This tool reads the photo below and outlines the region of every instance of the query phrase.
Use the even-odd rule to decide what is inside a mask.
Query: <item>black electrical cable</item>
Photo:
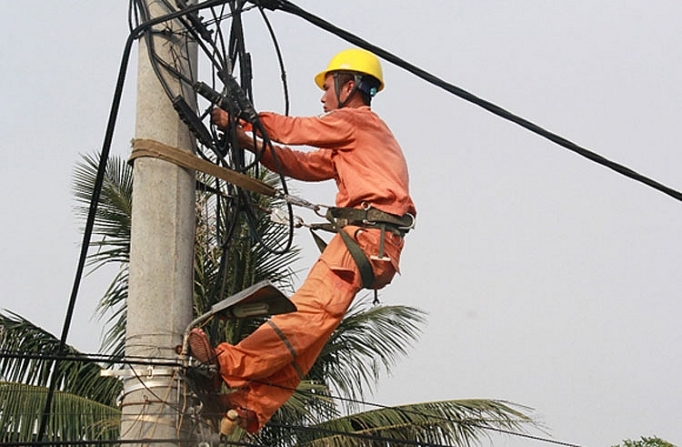
[[[229,3],[231,17],[233,18],[228,47],[229,55],[225,57],[230,61],[232,70],[239,61],[241,86],[234,85],[229,71],[217,66],[218,75],[222,79],[228,94],[240,101],[241,96],[246,99],[239,103],[241,109],[254,109],[250,104],[243,104],[252,102],[253,95],[250,83],[252,76],[250,71],[251,67],[249,56],[245,49],[243,29],[241,18],[245,1],[237,0]],[[252,208],[249,196],[240,196],[246,199],[246,203],[237,204],[239,209],[246,210],[245,217],[247,223],[256,242],[263,244],[266,250],[276,254],[281,254],[291,249],[293,242],[293,210],[287,205],[289,213],[289,237],[284,249],[280,250],[269,246],[255,229],[257,227],[254,214],[247,212]],[[233,162],[231,168],[240,172],[244,172],[258,166],[258,157],[249,166],[244,166],[242,151],[238,148],[235,135],[236,121],[231,121],[226,133],[232,140],[231,148],[236,148],[230,153]],[[270,27],[271,34],[278,54],[283,81],[285,79],[284,66],[276,39]],[[280,179],[284,191],[287,192],[286,180],[280,172]],[[285,97],[287,112],[288,114],[288,90],[285,82]],[[266,134],[262,127],[255,123],[254,127],[261,129],[261,133]],[[257,115],[253,111],[251,120],[257,119]],[[217,44],[212,44],[213,49],[217,49]],[[215,146],[223,146],[219,141]],[[218,34],[218,35],[222,42],[222,34]]]
[[[224,3],[221,7],[221,11],[217,15],[214,9],[210,10],[213,17],[216,27],[215,43],[216,51],[224,55],[227,53],[224,36],[222,30],[221,24],[222,20],[225,16],[225,10],[226,6]],[[226,58],[223,68],[227,73],[232,67],[228,65],[228,61]],[[213,74],[215,82],[215,70]]]
[[[161,31],[154,31],[150,29],[145,32],[145,39],[147,43],[147,49],[151,65],[168,98],[173,101],[174,95],[160,69],[162,68],[178,81],[183,82],[190,87],[194,84],[194,80],[188,77],[181,71],[159,56],[156,51],[156,45],[154,41],[154,35],[165,35],[171,37],[182,33],[168,28]],[[209,60],[212,65],[219,67],[223,66],[225,62],[220,56],[220,53],[216,51],[215,45],[211,48],[207,47],[204,37],[207,37],[208,31],[198,17],[194,20],[186,20],[181,16],[176,18],[189,35],[193,36],[193,41],[197,43]],[[150,16],[147,6],[143,1],[138,0],[139,5],[138,9],[143,12],[143,20],[148,20]],[[165,1],[163,3],[170,13],[176,11],[169,2]],[[188,17],[194,17],[197,12],[187,14]],[[181,0],[177,0],[181,6],[185,3]],[[187,46],[189,44],[188,39],[184,39]],[[197,30],[197,25],[202,29]],[[193,69],[189,71],[193,74]]]
[[[229,73],[217,66],[219,76],[225,85],[226,95],[237,101],[237,109],[249,112],[250,121],[257,120],[257,116],[251,104],[252,100],[250,64],[249,56],[245,49],[241,13],[243,9],[244,1],[230,2],[230,11],[233,19],[228,47],[230,52],[226,58],[230,61],[232,69],[239,60],[241,85],[240,87]],[[247,223],[256,242],[262,244],[269,251],[276,254],[281,254],[289,250],[293,244],[293,211],[289,206],[290,224],[290,234],[285,248],[281,250],[268,246],[255,229],[257,226],[254,214],[247,212],[252,208],[249,195],[240,195],[246,202],[237,204],[239,209],[246,210],[245,217]],[[242,151],[236,143],[236,121],[230,121],[226,134],[231,139],[233,151],[230,153],[232,161],[232,169],[242,172],[258,166],[258,159],[254,160],[250,165],[244,166]],[[224,102],[219,93],[210,91],[205,85],[201,86],[195,85],[195,89],[200,87],[198,91],[204,95],[209,94],[212,102]],[[286,179],[280,174],[283,190],[287,192]],[[263,129],[257,122],[253,127]],[[219,141],[215,146],[223,146]],[[217,48],[214,43],[213,48]]]
[[[286,72],[282,55],[279,44],[274,31],[269,20],[262,7],[260,7],[259,10],[270,35],[275,49],[280,69],[281,79],[282,80],[285,106],[285,110],[284,115],[287,116],[289,115],[289,110],[290,104]]]
[[[172,99],[174,95],[170,87],[161,73],[159,65],[163,65],[166,70],[170,71],[170,67],[166,65],[164,61],[157,56],[155,49],[154,33],[151,27],[145,31],[143,38],[144,37],[146,44],[146,48],[151,67],[160,83],[166,95],[170,99]],[[145,23],[152,17],[144,1],[138,0],[139,8],[142,13],[142,19]],[[180,73],[176,71],[172,74],[176,75]],[[164,34],[164,32],[157,32],[160,34]]]
[[[49,441],[7,442],[3,441],[0,445],[4,447],[27,447],[50,446],[91,446],[96,445],[109,446],[133,444],[147,445],[148,444],[163,444],[176,445],[182,447],[193,447],[197,445],[197,441],[175,438],[159,439],[153,438],[141,438],[133,440],[71,440],[57,441],[53,440]],[[240,441],[225,440],[221,440],[220,445],[227,445],[245,447],[268,447],[263,445]]]
[[[232,22],[228,47],[229,54],[224,57],[231,62],[230,68],[234,69],[239,60],[241,86],[234,81],[229,70],[224,67],[215,67],[219,77],[225,86],[224,95],[236,99],[242,109],[252,109],[251,66],[244,42],[244,36],[241,15],[244,9],[244,0],[229,3]],[[234,231],[239,216],[243,218],[255,243],[260,243],[267,251],[277,254],[282,254],[290,249],[293,244],[293,218],[292,216],[289,236],[285,250],[280,250],[269,246],[263,239],[258,230],[258,218],[253,211],[254,205],[250,196],[237,188],[237,193],[233,195],[235,201],[230,208],[238,210],[233,216],[232,222],[224,240],[220,245],[225,251]],[[214,134],[217,147],[233,148],[233,150],[224,152],[230,155],[231,164],[229,167],[242,173],[258,167],[258,158],[245,167],[243,150],[239,148],[236,136],[236,116],[228,123],[228,128],[223,135],[222,141]],[[219,273],[209,296],[209,302],[224,291],[226,276],[228,270],[226,266],[227,261],[226,252],[220,258]],[[215,99],[208,99],[213,102],[222,102],[221,95],[216,92],[211,92],[203,87],[199,90]],[[221,220],[220,200],[216,208],[217,222]],[[217,37],[222,44],[222,33],[217,33]],[[285,189],[287,180],[281,178]],[[213,44],[213,48],[217,48],[217,44]],[[255,111],[250,114],[256,116]],[[220,231],[219,224],[216,231]],[[228,208],[226,212],[231,213]]]
[[[130,33],[125,45],[109,116],[93,191],[81,245],[81,250],[60,340],[57,356],[62,355],[65,347],[86,262],[93,231],[96,211],[104,179],[105,170],[109,155],[123,90],[129,59],[134,41],[139,38],[140,33],[159,23],[179,17],[185,14],[222,4],[225,0],[209,0],[193,5],[185,10],[176,12],[156,18],[138,26]],[[58,376],[56,372],[60,359],[56,359],[52,365],[50,385],[36,439],[40,443],[44,438]]]
[[[631,169],[584,148],[529,121],[447,82],[413,65],[385,50],[302,9],[287,0],[251,0],[257,5],[273,10],[278,9],[297,16],[347,41],[352,44],[370,51],[380,57],[428,82],[445,90],[463,99],[479,106],[500,117],[516,124],[594,162],[611,169],[625,176],[649,186],[682,202],[682,193],[638,173]]]
[[[346,432],[338,430],[326,429],[318,427],[298,426],[292,426],[276,424],[271,424],[271,426],[282,429],[287,429],[293,431],[303,431],[321,433],[343,437],[347,438],[360,439],[369,441],[373,441],[373,446],[375,442],[384,443],[379,445],[402,446],[435,447],[449,447],[444,444],[432,443],[424,441],[412,440],[406,440],[384,436],[372,435],[355,432]]]
[[[239,86],[243,92],[244,96],[252,103],[251,69],[251,65],[248,61],[248,55],[246,51],[242,22],[242,13],[243,1],[236,0],[229,3],[232,18],[228,48],[232,71],[234,69],[238,60],[239,62],[240,81]],[[241,172],[245,172],[245,155],[244,150],[237,145],[233,145],[231,154],[234,165],[237,170]],[[231,72],[218,70],[218,75],[225,85],[228,95],[230,94],[230,88]],[[230,130],[234,130],[234,123],[230,123]],[[233,91],[231,96],[237,96]]]
[[[133,365],[179,367],[183,365],[175,359],[158,357],[150,357],[128,356],[124,357],[112,355],[85,353],[78,355],[74,354],[68,355],[40,354],[33,354],[22,351],[0,351],[0,358],[30,360],[45,360],[47,361],[62,360],[74,362],[98,362],[113,365],[117,364],[126,365]]]

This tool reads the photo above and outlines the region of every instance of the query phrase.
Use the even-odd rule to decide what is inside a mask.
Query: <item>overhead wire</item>
[[[629,168],[582,147],[567,139],[549,131],[530,121],[514,114],[461,88],[447,82],[420,68],[369,42],[325,20],[306,11],[287,0],[251,0],[263,7],[274,10],[281,10],[299,17],[363,49],[370,51],[385,60],[413,74],[429,83],[441,88],[498,116],[514,123],[600,165],[604,166],[622,175],[651,187],[677,200],[682,201],[682,193],[659,182],[645,176]]]
[[[112,365],[140,365],[147,366],[151,365],[158,366],[178,367],[183,365],[176,358],[164,357],[157,357],[127,356],[123,357],[112,355],[93,353],[86,353],[78,355],[36,354],[27,353],[23,351],[12,351],[2,350],[0,353],[0,358],[13,359],[38,360],[44,360],[48,361],[63,360],[73,362],[80,362],[84,363],[91,362],[97,362]]]

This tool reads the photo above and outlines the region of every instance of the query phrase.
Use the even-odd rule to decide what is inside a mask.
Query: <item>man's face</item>
[[[339,101],[336,97],[334,86],[334,77],[330,74],[326,76],[323,86],[323,94],[321,98],[321,101],[323,105],[323,109],[325,113],[338,108]]]
[[[321,100],[323,107],[325,113],[333,110],[338,109],[339,102],[343,102],[345,100],[352,89],[353,85],[353,81],[346,82],[340,89],[339,97],[337,98],[334,86],[334,78],[332,74],[328,74],[325,79],[323,86],[324,91]]]

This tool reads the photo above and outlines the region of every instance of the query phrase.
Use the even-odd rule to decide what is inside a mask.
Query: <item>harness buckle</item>
[[[404,230],[408,231],[415,228],[416,221],[416,217],[412,214],[410,213],[406,213],[405,216],[409,216],[410,218],[410,224],[406,226],[399,226],[398,229]]]

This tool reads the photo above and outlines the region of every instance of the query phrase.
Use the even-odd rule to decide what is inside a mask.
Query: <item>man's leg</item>
[[[228,398],[234,405],[254,411],[258,416],[261,427],[293,393],[303,377],[311,368],[329,338],[340,322],[360,287],[343,280],[323,262],[319,261],[313,266],[308,277],[291,299],[299,309],[293,313],[275,316],[237,345],[221,344],[216,348],[222,377],[231,388],[243,388]]]

